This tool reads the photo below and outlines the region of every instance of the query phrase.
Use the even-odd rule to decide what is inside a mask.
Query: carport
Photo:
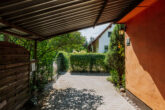
[[[108,23],[116,23],[138,5],[143,0],[1,0],[0,5],[0,32],[3,33],[12,35],[18,37],[24,38],[30,40],[34,40],[36,45],[38,40],[39,41],[45,40],[62,34],[90,27],[94,27],[101,24]],[[18,66],[20,67],[25,66],[24,61],[15,62],[19,58],[19,51],[11,53],[9,52],[3,53],[3,50],[0,54],[0,59],[7,57],[8,63],[4,63],[5,59],[0,65],[0,71],[4,71],[8,72],[10,68],[14,69]],[[11,101],[6,95],[6,99],[2,100],[0,98],[0,108],[7,107],[6,110],[13,109],[15,110],[20,108],[24,104],[25,98],[17,99],[21,94],[15,93],[15,98]],[[2,49],[8,48],[9,50],[13,50],[13,48],[18,48],[17,46],[13,46],[9,44],[4,42],[0,48]],[[12,108],[8,106],[9,103],[13,105]],[[21,56],[25,54],[20,52]],[[13,57],[10,57],[15,55],[18,57]],[[13,58],[13,62],[9,62]],[[26,66],[28,62],[26,58]],[[18,69],[17,73],[21,72]],[[8,86],[9,82],[6,82]],[[4,88],[0,88],[0,91]],[[2,90],[6,93],[8,89],[6,91]],[[22,65],[19,63],[23,63]],[[29,73],[29,68],[28,71]]]

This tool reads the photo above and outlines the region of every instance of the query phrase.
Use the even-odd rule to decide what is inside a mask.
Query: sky
[[[78,31],[81,32],[82,35],[85,36],[88,42],[90,41],[90,37],[94,37],[95,39],[106,27],[110,24],[109,23],[105,24],[102,25],[96,26],[93,28],[93,27],[80,30]]]

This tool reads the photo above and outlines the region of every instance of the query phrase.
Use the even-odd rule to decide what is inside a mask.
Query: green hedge
[[[70,54],[70,63],[71,71],[78,72],[106,72],[107,69],[106,68],[104,61],[105,58],[105,54],[92,53],[88,53],[84,54],[86,53],[80,54],[81,53],[77,53],[75,54]]]
[[[69,67],[69,54],[65,52],[61,51],[57,53],[59,54],[56,55],[55,61],[57,65],[57,72],[62,71],[68,71]]]

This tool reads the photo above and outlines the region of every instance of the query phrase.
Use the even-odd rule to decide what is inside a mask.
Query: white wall
[[[98,53],[103,53],[106,51],[104,49],[105,45],[109,46],[110,41],[110,37],[108,37],[108,32],[112,32],[114,26],[112,26],[112,27],[106,30],[106,32],[104,32],[104,34],[99,38],[99,42]]]

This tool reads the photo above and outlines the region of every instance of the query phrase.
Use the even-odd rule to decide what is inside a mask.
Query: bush
[[[91,53],[79,53],[73,54],[73,53],[70,55],[70,59],[71,71],[78,72],[104,72],[106,71],[106,67],[104,62],[105,56],[105,54]]]
[[[64,71],[68,71],[69,67],[69,54],[65,52],[61,51],[59,53],[58,51],[57,57],[56,55],[55,61],[57,65],[57,72]]]
[[[126,84],[125,79],[125,74],[123,74],[122,77],[122,85],[124,89],[126,86],[125,82]]]
[[[115,85],[115,86],[120,87],[119,82],[118,84],[119,80],[119,76],[116,70],[111,70],[110,72],[110,76],[106,79],[111,82]],[[123,74],[122,77],[122,87],[125,88],[125,74]]]
[[[114,83],[117,87],[119,83],[118,84],[119,79],[118,72],[115,70],[111,70],[110,72],[111,76],[112,80],[111,78],[112,83]]]

